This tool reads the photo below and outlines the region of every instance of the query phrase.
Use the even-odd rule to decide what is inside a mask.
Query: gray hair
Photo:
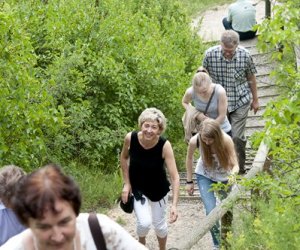
[[[6,165],[8,166],[3,166],[0,170],[0,198],[2,202],[3,202],[5,206],[9,206],[10,205],[10,201],[13,195],[17,184],[24,175],[25,177],[25,172],[19,167],[12,165]]]
[[[153,121],[157,121],[162,134],[165,131],[166,127],[166,119],[164,115],[159,109],[155,108],[147,108],[141,113],[138,119],[138,124],[140,129],[145,121],[148,121],[155,122]]]
[[[223,32],[221,36],[221,40],[220,40],[225,46],[226,47],[233,47],[238,46],[239,42],[240,42],[239,35],[236,31],[232,30],[227,30]]]

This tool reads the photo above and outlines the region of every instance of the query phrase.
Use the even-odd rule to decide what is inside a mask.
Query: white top
[[[246,32],[252,30],[253,27],[256,23],[256,10],[251,1],[247,0],[237,0],[237,1],[229,6],[228,17],[228,21],[232,23],[232,26],[234,30],[242,32]]]
[[[102,214],[97,214],[97,215],[106,243],[107,250],[116,250],[114,249],[123,250],[144,250],[148,248],[141,244],[135,239],[124,229],[117,223],[111,219],[107,216]],[[77,229],[80,234],[81,250],[97,250],[92,237],[89,226],[88,221],[89,213],[80,213],[77,219]],[[13,237],[9,240],[4,245],[0,247],[0,250],[24,250],[23,241],[26,235],[30,229],[28,229]]]
[[[213,154],[213,167],[209,168],[206,167],[202,159],[202,157],[200,157],[198,161],[195,169],[195,173],[202,175],[208,178],[213,181],[218,182],[223,182],[228,181],[228,178],[231,173],[231,170],[227,170],[225,169],[221,166],[220,165],[219,161],[215,154]]]

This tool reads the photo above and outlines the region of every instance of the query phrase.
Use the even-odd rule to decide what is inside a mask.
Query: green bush
[[[18,11],[3,3],[0,9],[0,65],[0,84],[1,88],[0,95],[0,159],[1,165],[9,164],[13,163],[22,166],[26,169],[30,170],[34,166],[38,166],[48,159],[51,154],[47,146],[48,139],[55,136],[62,126],[62,119],[61,115],[53,104],[53,96],[46,91],[44,82],[40,79],[36,77],[36,58],[33,47],[30,40],[30,36],[23,27],[22,20],[18,19]]]
[[[300,173],[300,146],[299,142],[300,138],[300,91],[299,84],[300,80],[299,67],[297,68],[294,51],[295,46],[299,46],[300,37],[299,32],[300,13],[299,8],[299,1],[284,1],[283,3],[274,7],[274,16],[270,19],[265,20],[259,28],[260,32],[259,42],[260,48],[264,51],[273,51],[272,56],[276,66],[272,74],[280,90],[280,97],[269,103],[264,114],[264,118],[266,121],[266,127],[264,133],[258,138],[264,138],[264,142],[270,147],[271,170],[271,175],[263,174],[258,176],[254,179],[243,183],[247,188],[257,190],[260,195],[256,199],[252,201],[253,210],[244,209],[240,221],[241,226],[233,231],[235,232],[229,236],[230,249],[298,249],[300,240],[299,231],[300,226],[299,221],[300,191],[300,185],[299,181]]]
[[[136,0],[110,0],[102,1],[72,0],[66,1],[54,0],[52,1],[13,1],[1,5],[1,88],[1,120],[0,153],[2,164],[14,163],[24,167],[29,171],[48,162],[57,162],[64,166],[71,166],[71,172],[77,175],[79,182],[83,183],[83,191],[87,197],[86,202],[94,208],[94,195],[111,201],[117,197],[116,193],[110,191],[120,179],[118,158],[125,134],[136,128],[138,115],[147,107],[154,106],[162,110],[168,119],[168,128],[165,136],[171,141],[180,163],[185,156],[186,149],[183,145],[183,138],[181,97],[190,81],[191,75],[200,63],[204,48],[198,36],[192,32],[189,26],[190,20],[178,2],[169,0],[152,1]],[[91,186],[94,179],[101,179],[98,193]],[[106,176],[113,177],[106,189],[101,187],[106,184]],[[92,180],[85,185],[84,178]]]

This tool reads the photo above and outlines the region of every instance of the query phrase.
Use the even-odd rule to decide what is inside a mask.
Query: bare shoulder
[[[219,94],[224,95],[226,95],[226,92],[223,86],[219,84],[215,84],[217,89],[219,90],[217,90]]]
[[[127,147],[130,145],[132,132],[128,132],[130,133],[127,133],[124,139],[124,146],[128,146]]]
[[[232,145],[233,147],[233,141],[231,137],[231,135],[230,137],[227,133],[223,132],[224,140],[227,146],[228,145]]]

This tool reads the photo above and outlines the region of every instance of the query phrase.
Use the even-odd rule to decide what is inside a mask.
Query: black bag
[[[120,206],[123,211],[127,213],[132,213],[133,211],[134,197],[131,193],[130,195],[129,193],[127,203],[123,203],[121,199],[120,202]]]

